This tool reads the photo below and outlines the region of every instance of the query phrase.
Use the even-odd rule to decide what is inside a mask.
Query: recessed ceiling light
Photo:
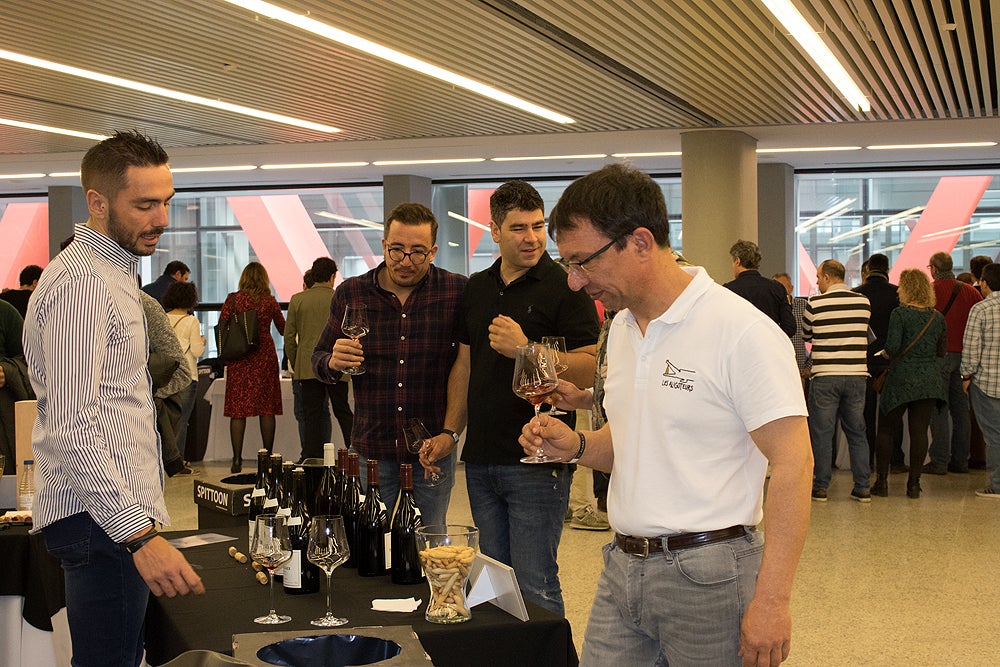
[[[759,154],[788,153],[815,152],[828,152],[861,150],[861,146],[827,146],[825,147],[806,147],[784,148],[759,148],[755,151]]]
[[[611,154],[611,157],[620,158],[636,158],[659,157],[667,157],[680,156],[682,155],[681,151],[668,151],[666,152],[645,152],[623,153],[615,153]]]
[[[110,137],[102,135],[60,128],[37,124],[0,118],[0,124],[27,129],[52,133],[81,138],[90,139],[96,141],[102,141]]]
[[[976,148],[997,146],[997,142],[988,141],[990,142],[968,142],[946,143],[910,144],[886,145],[872,145],[865,147],[870,150],[886,150],[909,149],[951,148]]]
[[[0,58],[48,70],[62,73],[154,95],[205,106],[266,120],[327,133],[341,132],[338,128],[309,121],[301,120],[282,115],[172,90],[49,61],[0,49]]]
[[[247,171],[258,169],[255,165],[236,165],[232,166],[200,167],[171,168],[171,173],[191,173],[214,172],[224,172]]]
[[[407,68],[508,105],[561,124],[574,123],[573,119],[461,75],[423,61],[305,16],[290,11],[261,0],[224,0],[230,3],[256,13],[282,22]]]
[[[476,163],[485,161],[485,158],[457,158],[455,159],[436,159],[414,160],[383,160],[371,162],[373,166],[395,166],[410,165],[433,164],[446,164],[469,163]]]
[[[497,157],[491,158],[491,161],[501,162],[514,161],[549,160],[564,160],[587,159],[599,159],[609,157],[603,153],[601,154],[558,155],[534,156],[502,157]]]
[[[260,165],[259,169],[266,170],[295,169],[324,168],[359,167],[368,165],[369,162],[343,162],[339,163],[308,163],[286,164],[272,164]]]

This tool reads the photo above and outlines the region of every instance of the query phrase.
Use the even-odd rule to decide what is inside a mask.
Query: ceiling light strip
[[[342,162],[340,163],[309,163],[287,164],[270,164],[260,165],[259,169],[266,170],[308,169],[338,168],[351,167],[358,167],[367,166],[369,162]]]
[[[674,157],[682,155],[681,151],[668,151],[666,152],[645,152],[623,153],[612,153],[610,157],[621,158],[640,158],[663,157]]]
[[[231,166],[199,167],[187,167],[177,168],[171,167],[171,172],[175,174],[182,173],[226,172],[249,171],[259,168],[255,165],[235,165]]]
[[[0,58],[35,67],[83,78],[154,95],[214,108],[248,116],[326,133],[341,132],[338,128],[221,101],[202,97],[87,70],[0,49]]]
[[[475,221],[469,218],[459,214],[452,211],[447,212],[448,217],[456,219],[461,221],[469,225],[480,229],[486,231],[490,231],[490,227],[481,223]]]
[[[27,179],[43,178],[46,175],[43,173],[23,173],[21,174],[0,174],[0,180]]]
[[[899,150],[914,149],[918,150],[940,148],[979,148],[996,146],[998,142],[990,141],[982,142],[968,142],[946,143],[912,144],[884,145],[872,145],[865,147],[869,150]]]
[[[792,153],[821,152],[837,152],[861,150],[861,146],[827,146],[825,147],[807,147],[785,148],[759,148],[755,150],[759,154]]]
[[[382,160],[371,162],[375,166],[394,166],[411,165],[434,164],[448,164],[471,163],[485,162],[485,158],[456,158],[454,159],[426,159],[404,160]]]
[[[37,124],[7,119],[0,118],[0,124],[20,128],[58,134],[97,141],[102,141],[108,138],[108,136],[72,130]]]
[[[871,108],[867,98],[828,47],[789,0],[762,0],[763,3],[799,44],[807,56],[815,62],[852,106],[862,112],[869,112]]]
[[[229,3],[256,13],[288,24],[338,43],[354,48],[382,59],[443,81],[505,104],[561,124],[574,123],[573,119],[466,77],[436,66],[305,16],[300,15],[261,0],[224,0]]]
[[[523,161],[552,160],[598,159],[607,158],[608,154],[599,154],[562,155],[530,156],[504,157],[497,157],[491,158],[491,161],[498,162]]]

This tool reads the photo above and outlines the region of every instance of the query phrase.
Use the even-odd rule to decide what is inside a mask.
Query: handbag
[[[163,387],[169,383],[180,363],[177,359],[172,358],[166,354],[160,352],[150,351],[148,357],[148,367],[154,391]]]
[[[936,313],[932,312],[928,320],[920,331],[910,342],[902,352],[892,359],[889,366],[876,376],[872,377],[872,388],[877,394],[882,392],[888,379],[891,370],[910,350],[919,340],[924,334],[934,320]]]
[[[227,320],[216,327],[217,346],[219,358],[226,362],[236,361],[254,352],[259,346],[259,336],[256,310],[248,310],[243,312],[235,313]]]

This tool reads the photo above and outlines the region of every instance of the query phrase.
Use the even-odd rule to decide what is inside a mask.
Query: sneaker
[[[595,510],[590,506],[586,506],[575,512],[570,524],[571,528],[585,530],[603,531],[611,529],[606,514]]]
[[[189,476],[198,474],[198,471],[185,464],[183,468],[174,475],[187,475]]]
[[[947,465],[941,464],[937,464],[932,462],[925,465],[922,470],[923,474],[942,475],[946,475],[948,471]]]
[[[812,500],[819,502],[825,502],[828,500],[827,493],[827,489],[813,489],[812,494]]]
[[[989,498],[1000,499],[1000,490],[996,489],[993,487],[987,487],[980,491],[975,491],[976,495],[980,497]]]
[[[871,492],[868,490],[853,490],[850,495],[852,499],[862,503],[871,503]]]

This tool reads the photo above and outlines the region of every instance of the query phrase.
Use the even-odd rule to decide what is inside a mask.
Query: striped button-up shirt
[[[972,381],[979,389],[992,398],[1000,398],[1000,292],[993,292],[982,301],[972,306],[964,333],[961,370],[963,376],[972,376]]]
[[[86,511],[115,542],[122,542],[154,521],[169,523],[163,496],[163,471],[147,362],[148,344],[136,278],[138,258],[104,235],[84,225],[76,225],[75,240],[48,265],[32,297],[24,330],[24,347],[31,381],[38,400],[38,415],[32,437],[36,466],[36,493],[33,512],[35,530],[72,515]]]
[[[803,318],[803,340],[812,342],[812,376],[826,375],[867,376],[867,357],[870,303],[866,296],[852,291],[844,283],[832,285],[825,293],[809,298]]]

